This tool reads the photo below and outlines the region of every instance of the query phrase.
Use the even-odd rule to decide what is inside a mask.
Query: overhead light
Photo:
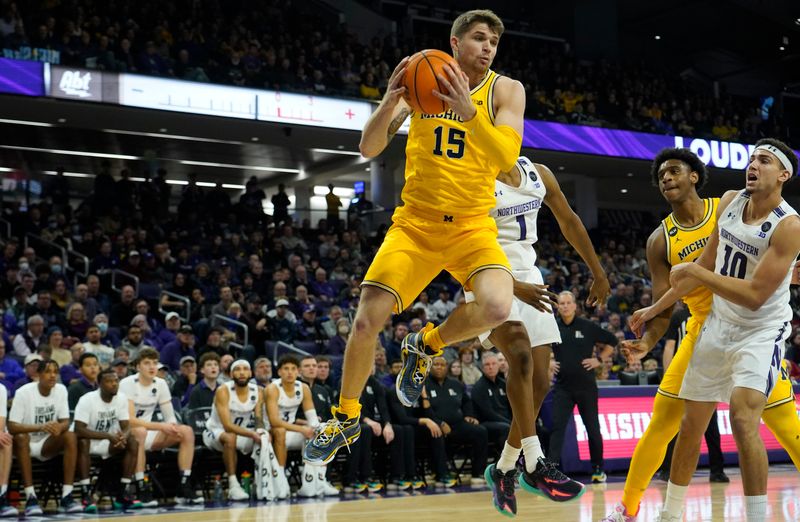
[[[361,156],[361,153],[357,151],[352,151],[342,150],[337,147],[337,149],[313,148],[310,150],[313,152],[332,154],[348,155],[355,156]]]
[[[333,193],[338,196],[345,197],[352,197],[356,194],[354,188],[337,187],[333,187]],[[328,194],[329,190],[327,186],[317,185],[313,189],[314,195],[319,196],[324,196]]]
[[[23,120],[5,119],[0,119],[0,123],[6,123],[11,124],[32,126],[45,127],[53,127],[53,124],[44,122],[39,122]]]
[[[563,166],[559,166],[558,169],[560,171],[564,171],[565,169],[565,167]]]
[[[230,184],[221,184],[222,188],[233,189],[240,190],[244,190],[246,187],[244,185]]]
[[[256,142],[260,141],[259,140],[259,138],[254,136],[255,137],[251,137],[251,141]]]
[[[101,129],[101,132],[117,134],[130,135],[171,139],[199,142],[221,143],[226,144],[239,145],[244,143],[240,141],[215,139],[181,135],[165,134],[142,132],[113,129]]]
[[[655,35],[655,40],[660,40],[661,38],[661,36],[659,35]]]
[[[65,123],[67,120],[64,118],[58,118],[58,123]]]
[[[159,131],[161,133],[166,133],[168,129],[164,128],[160,128]]]
[[[370,172],[370,168],[368,167],[366,167],[365,170],[366,172]]]
[[[628,172],[627,175],[627,177],[633,177],[634,175],[634,173],[630,172]]]
[[[796,18],[794,22],[795,24],[800,25],[800,18]]]
[[[89,178],[93,178],[96,176],[93,174],[84,173],[76,172],[72,172],[64,171],[64,177]],[[57,175],[57,171],[47,170],[42,172],[46,175],[50,175],[54,176]]]
[[[340,150],[344,149],[344,145],[339,145],[338,144],[337,149]]]
[[[216,183],[208,182],[196,182],[196,185],[200,187],[207,187],[211,188],[216,187]]]
[[[138,156],[106,153],[55,149],[50,149],[35,147],[28,147],[8,145],[0,145],[0,148],[11,150],[20,150],[65,155],[101,158],[125,160],[140,160],[144,158]]]
[[[628,189],[623,188],[619,191],[624,194],[628,193]]]
[[[172,185],[189,185],[188,181],[184,180],[180,180],[166,179],[166,183]]]
[[[784,51],[785,49],[785,47],[784,46],[780,46],[779,49],[780,51]]]
[[[272,167],[267,167],[251,165],[244,165],[228,164],[212,162],[207,162],[188,160],[179,160],[179,163],[185,165],[201,166],[245,170],[249,170],[269,172],[290,173],[300,174],[300,170],[296,169]]]

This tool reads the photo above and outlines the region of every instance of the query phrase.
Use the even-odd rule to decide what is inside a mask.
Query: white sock
[[[240,485],[237,478],[235,474],[233,475],[229,475],[228,478],[229,484],[229,488],[240,487]]]
[[[36,497],[35,491],[33,486],[29,486],[24,488],[24,491],[26,498],[35,497]]]
[[[72,494],[73,490],[73,485],[71,484],[69,485],[63,485],[62,488],[62,498],[66,497]]]
[[[321,482],[326,482],[327,480],[326,476],[327,466],[322,466],[318,467],[318,480]]]
[[[665,501],[663,509],[663,513],[671,516],[678,517],[682,517],[685,496],[688,486],[680,486],[675,484],[670,480],[668,484]]]
[[[751,522],[762,522],[766,520],[767,508],[767,495],[756,495],[752,496],[745,496],[746,504],[746,510],[747,520]]]
[[[126,485],[131,483],[131,480],[132,479],[123,477],[123,478],[120,479],[121,484]]]
[[[8,487],[7,483],[2,485],[0,485],[0,496],[6,494]]]
[[[545,458],[544,454],[542,450],[540,441],[537,435],[527,437],[521,440],[523,453],[525,457],[525,466],[528,473],[535,471],[539,458]]]
[[[499,471],[506,473],[514,468],[521,452],[522,452],[522,448],[515,448],[506,441],[496,466]]]
[[[81,486],[89,486],[91,483],[90,479],[88,478],[84,479],[82,479],[78,481],[78,485]]]
[[[144,479],[144,472],[137,472],[134,474],[134,478],[137,482],[139,481],[143,481]]]

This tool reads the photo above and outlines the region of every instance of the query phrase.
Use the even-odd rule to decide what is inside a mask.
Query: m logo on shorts
[[[454,220],[454,216],[446,215],[444,215],[444,222],[448,222],[452,223]]]

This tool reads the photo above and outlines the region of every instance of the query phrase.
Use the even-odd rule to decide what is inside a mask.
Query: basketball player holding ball
[[[409,334],[402,343],[403,368],[397,378],[396,391],[401,402],[408,407],[417,401],[430,369],[432,357],[442,353],[443,346],[474,337],[505,322],[511,310],[514,282],[506,256],[497,242],[497,227],[489,212],[495,204],[494,187],[496,176],[513,168],[520,150],[525,102],[524,88],[519,82],[490,71],[504,27],[502,21],[490,10],[473,10],[460,15],[452,24],[450,42],[455,60],[442,53],[429,52],[401,60],[389,79],[386,94],[362,132],[360,152],[370,159],[383,151],[408,116],[411,120],[406,149],[405,185],[402,194],[403,205],[393,214],[393,222],[364,279],[360,303],[345,352],[339,405],[333,408],[333,416],[304,447],[304,459],[322,465],[332,460],[338,449],[355,441],[360,436],[360,396],[373,364],[375,341],[389,315],[406,309],[440,271],[445,269],[474,294],[475,300],[457,307],[444,323],[435,328],[430,324],[417,333]]]

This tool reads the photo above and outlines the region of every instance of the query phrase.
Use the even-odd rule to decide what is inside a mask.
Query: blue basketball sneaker
[[[361,432],[360,421],[360,416],[349,418],[335,407],[332,408],[333,417],[328,421],[320,426],[315,436],[305,446],[303,450],[303,459],[311,465],[325,465],[333,459],[339,449],[343,446],[347,446],[349,452],[349,446],[359,438]]]
[[[416,333],[408,334],[404,339],[401,346],[401,355],[403,366],[396,379],[396,389],[397,397],[404,406],[411,407],[418,399],[431,368],[433,355],[429,354],[430,348],[424,344],[424,334],[433,329],[432,323],[428,323],[423,329]]]

